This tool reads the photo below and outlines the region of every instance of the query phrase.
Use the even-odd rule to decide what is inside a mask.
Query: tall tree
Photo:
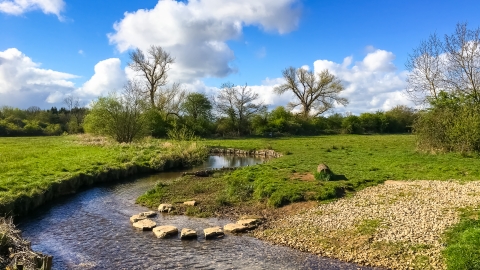
[[[211,109],[212,111],[212,104],[205,94],[199,93],[191,93],[186,96],[185,100],[182,105],[182,109],[188,117],[192,118],[193,122],[201,119],[211,120],[212,116]]]
[[[217,97],[216,102],[218,111],[229,118],[239,135],[245,133],[248,125],[248,122],[253,115],[267,109],[266,106],[261,102],[255,102],[258,98],[258,94],[253,92],[251,89],[248,89],[247,85],[241,86],[236,86],[229,82],[222,84],[221,88],[222,88]]]
[[[130,54],[131,61],[128,66],[133,70],[140,73],[146,81],[146,87],[143,91],[148,97],[152,107],[158,107],[156,95],[159,88],[165,86],[168,81],[168,75],[167,73],[174,62],[174,58],[169,53],[165,51],[159,46],[152,45],[145,54],[142,50],[138,49],[131,53]]]
[[[288,109],[292,110],[297,107],[301,107],[301,114],[304,118],[308,118],[310,116],[317,116],[333,108],[335,103],[340,104],[344,106],[348,104],[348,100],[344,97],[340,97],[339,94],[344,88],[341,82],[335,75],[331,74],[328,70],[324,70],[318,73],[301,68],[297,69],[290,67],[283,70],[283,76],[286,82],[283,84],[274,88],[275,92],[280,95],[286,92],[291,91],[295,96],[297,100],[291,102],[287,105]]]

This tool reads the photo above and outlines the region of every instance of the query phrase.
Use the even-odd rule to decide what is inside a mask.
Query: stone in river
[[[146,211],[148,212],[143,212],[139,214],[139,215],[147,217],[153,217],[157,215],[157,213],[153,211]]]
[[[140,215],[136,214],[138,215],[132,215],[134,216],[130,217],[130,221],[133,223],[143,220],[147,218],[146,216]]]
[[[186,228],[184,228],[181,230],[180,239],[192,239],[197,237],[197,232],[194,230]]]
[[[208,228],[204,229],[205,238],[207,239],[216,237],[225,235],[221,227],[217,226],[217,227]]]
[[[160,204],[158,208],[158,211],[161,212],[170,212],[173,208],[172,204]]]
[[[156,223],[153,221],[149,219],[144,219],[137,222],[133,223],[133,226],[138,229],[146,231],[147,230],[152,230],[155,226],[156,228]]]
[[[232,223],[228,224],[227,223],[224,227],[224,231],[234,233],[239,233],[244,232],[249,229],[248,228],[248,227],[244,225]]]
[[[174,236],[178,234],[178,230],[177,228],[173,226],[166,225],[164,226],[155,227],[153,230],[154,235],[155,234],[157,238],[165,238],[170,236]]]

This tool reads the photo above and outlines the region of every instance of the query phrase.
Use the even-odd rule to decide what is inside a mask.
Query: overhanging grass
[[[0,204],[5,204],[23,196],[29,196],[46,191],[52,183],[59,182],[84,174],[89,175],[95,175],[113,169],[121,169],[130,166],[138,166],[161,170],[171,162],[181,160],[186,164],[198,162],[204,160],[208,154],[205,147],[189,143],[185,144],[179,143],[171,144],[164,141],[151,139],[133,144],[126,144],[108,143],[104,145],[97,145],[78,136],[63,136],[59,137],[4,138],[0,138]]]

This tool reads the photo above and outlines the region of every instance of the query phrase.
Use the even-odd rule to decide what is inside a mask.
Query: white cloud
[[[48,106],[45,102],[49,103],[54,100],[54,96],[50,96],[54,92],[63,93],[74,91],[74,83],[69,80],[78,77],[71,74],[40,68],[40,64],[34,62],[16,48],[11,48],[4,51],[0,51],[0,106],[5,105],[24,108],[32,105],[41,106]]]
[[[84,83],[82,87],[76,90],[74,94],[85,99],[93,99],[99,96],[106,95],[110,92],[117,91],[122,89],[127,80],[127,76],[125,71],[121,69],[121,63],[120,59],[116,58],[111,58],[99,62],[95,65],[94,69],[95,73],[91,78],[91,79]]]
[[[46,14],[55,14],[61,20],[61,13],[65,6],[65,2],[62,0],[0,0],[0,12],[15,15],[20,15],[26,12],[33,10],[40,10]]]
[[[237,39],[241,36],[243,27],[249,25],[257,26],[264,30],[277,32],[281,34],[289,32],[297,27],[300,15],[299,0],[251,0],[235,1],[213,0],[191,0],[186,3],[172,0],[160,0],[154,8],[150,10],[141,9],[134,12],[126,12],[122,20],[114,24],[115,32],[108,35],[110,41],[121,52],[134,48],[146,49],[151,45],[159,45],[172,54],[176,59],[176,64],[172,65],[171,79],[183,82],[191,82],[207,76],[222,77],[236,71],[231,63],[235,58],[234,53],[227,44],[226,41]]]

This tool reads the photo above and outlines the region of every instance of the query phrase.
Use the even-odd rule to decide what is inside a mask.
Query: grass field
[[[206,148],[188,144],[173,144],[160,140],[146,140],[140,143],[128,145],[109,142],[102,139],[85,136],[62,136],[58,137],[1,138],[0,139],[0,204],[4,204],[25,196],[31,196],[45,191],[54,183],[63,181],[82,174],[93,175],[113,169],[119,169],[134,165],[161,170],[167,161],[181,159],[186,162],[197,162],[205,159],[208,152]]]

